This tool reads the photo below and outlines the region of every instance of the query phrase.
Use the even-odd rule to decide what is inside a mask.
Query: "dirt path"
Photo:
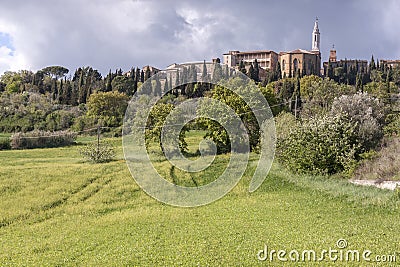
[[[350,180],[350,181],[352,184],[368,186],[374,186],[378,188],[384,189],[395,190],[397,186],[400,186],[400,181],[388,181],[370,180]]]

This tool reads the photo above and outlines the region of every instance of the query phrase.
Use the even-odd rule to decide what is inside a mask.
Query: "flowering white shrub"
[[[115,156],[116,155],[115,150],[111,143],[107,141],[101,141],[100,143],[94,142],[88,144],[82,148],[79,151],[82,156],[87,159],[95,163],[103,163],[111,161]]]
[[[360,153],[366,152],[375,148],[383,136],[383,130],[386,114],[386,110],[383,103],[378,99],[369,95],[368,93],[359,93],[352,95],[344,95],[334,100],[330,113],[332,115],[336,115],[340,114],[346,117],[352,123],[356,125],[356,129],[358,140],[361,145],[361,151],[357,151]]]

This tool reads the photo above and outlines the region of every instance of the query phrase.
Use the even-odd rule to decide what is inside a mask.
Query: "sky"
[[[164,70],[170,64],[205,60],[209,61],[231,50],[273,50],[277,52],[298,49],[311,49],[312,32],[315,18],[319,17],[319,27],[321,34],[321,50],[323,62],[327,60],[330,50],[334,44],[339,59],[370,59],[372,54],[377,59],[400,59],[400,0],[281,0],[235,1],[231,0],[197,1],[163,0],[156,1],[112,0],[63,0],[0,0],[0,74],[7,70],[17,71],[23,69],[35,71],[51,65],[65,66],[72,72],[79,67],[90,66],[104,74],[116,69],[128,70],[132,67],[150,65]]]

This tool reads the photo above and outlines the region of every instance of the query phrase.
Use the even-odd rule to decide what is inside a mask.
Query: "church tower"
[[[318,26],[318,18],[316,18],[312,35],[312,51],[320,52],[320,34]]]

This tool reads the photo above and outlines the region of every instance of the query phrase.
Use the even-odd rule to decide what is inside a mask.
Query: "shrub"
[[[10,140],[9,138],[0,138],[0,150],[7,150],[11,149]]]
[[[340,115],[334,116],[326,115],[320,118],[313,118],[300,124],[290,129],[288,134],[279,133],[279,125],[283,125],[280,121],[287,116],[277,117],[277,145],[276,154],[278,159],[288,167],[297,172],[307,172],[319,174],[331,174],[350,169],[354,165],[355,159],[355,153],[358,149],[359,145],[357,141],[356,126],[345,117]]]
[[[359,93],[352,95],[344,95],[334,99],[330,113],[333,116],[340,114],[344,116],[352,123],[356,126],[356,131],[361,150],[357,153],[363,153],[375,148],[383,137],[383,127],[387,111],[386,110],[383,103],[378,99],[369,95],[368,93]]]
[[[93,142],[88,144],[82,148],[79,151],[82,156],[87,159],[95,163],[103,163],[111,161],[115,156],[116,155],[115,150],[111,143],[107,141],[102,141],[100,142]]]
[[[393,115],[390,119],[389,123],[385,126],[383,130],[385,135],[400,135],[400,114],[396,114],[398,115]]]
[[[77,136],[77,134],[73,132],[69,131],[48,132],[44,131],[31,131],[33,132],[23,133],[19,132],[14,134],[11,138],[11,149],[24,149],[41,148],[45,148],[66,146],[74,144]]]
[[[282,112],[275,117],[275,119],[276,137],[279,139],[286,139],[289,135],[291,130],[297,127],[298,126],[298,122],[296,121],[295,117],[292,113],[288,112]]]
[[[98,126],[98,121],[97,119],[93,117],[89,117],[85,115],[83,115],[74,119],[74,122],[72,126],[71,127],[72,130],[78,132],[84,131],[86,129],[94,128]]]

